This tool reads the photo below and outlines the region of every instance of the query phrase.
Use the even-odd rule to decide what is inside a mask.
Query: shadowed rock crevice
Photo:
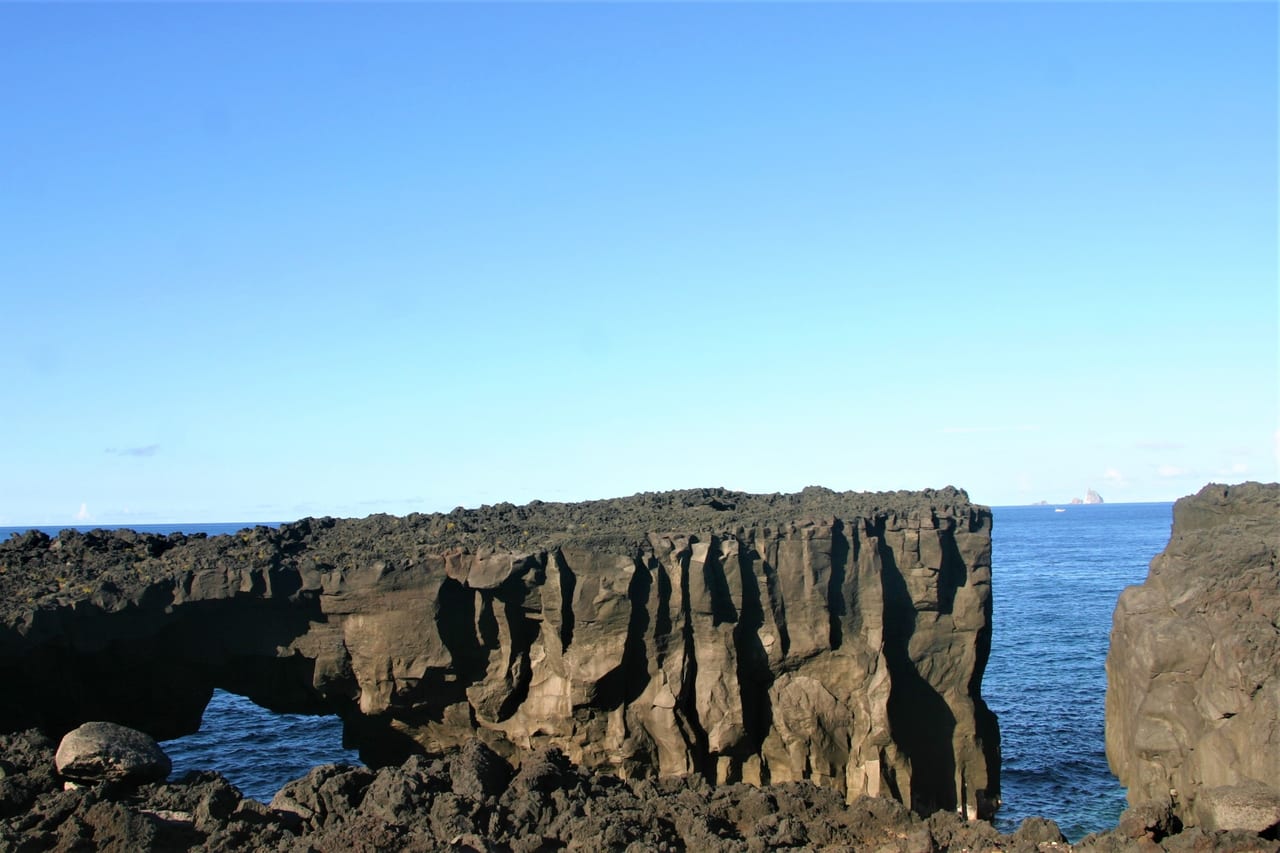
[[[681,668],[683,675],[677,700],[682,726],[686,733],[686,741],[691,750],[689,765],[699,775],[714,780],[714,771],[709,760],[710,753],[708,735],[699,718],[696,695],[698,668],[693,622],[690,616],[692,609],[690,594],[690,551],[686,545],[675,555],[679,565],[681,600],[680,608],[681,620]]]
[[[729,588],[726,572],[736,570],[732,567],[727,569],[722,563],[719,554],[720,541],[714,537],[710,540],[710,547],[705,561],[702,566],[703,582],[710,595],[711,612],[714,626],[726,623],[733,624],[738,621],[738,615]]]
[[[753,569],[759,562],[759,554],[752,550],[740,556],[737,568],[741,576],[742,596],[741,618],[735,626],[733,634],[745,734],[745,742],[749,754],[758,754],[772,725],[772,710],[768,693],[775,679],[769,667],[769,658],[761,637],[765,622],[760,590],[762,580]]]
[[[916,627],[917,616],[912,601],[912,596],[897,564],[895,556],[880,535],[880,558],[883,568],[886,610],[885,657],[892,679],[888,710],[895,741],[905,756],[911,802],[922,806],[925,813],[937,810],[955,811],[962,795],[955,785],[956,768],[952,747],[955,718],[943,697],[920,672],[910,653],[909,644]]]
[[[447,579],[440,584],[435,615],[438,635],[450,658],[451,668],[458,683],[464,687],[482,678],[485,670],[487,655],[477,628],[476,593],[455,580]],[[496,635],[496,624],[493,631]]]
[[[560,637],[562,648],[566,650],[571,646],[573,640],[574,622],[573,601],[577,580],[576,576],[564,562],[561,554],[557,551],[554,556],[556,570],[558,574],[561,592],[561,620]]]
[[[848,797],[894,791],[919,811],[941,806],[978,813],[997,800],[993,720],[978,694],[990,638],[990,513],[959,491],[859,494],[812,488],[793,495],[756,495],[707,488],[577,504],[508,504],[427,516],[318,519],[220,537],[152,537],[129,532],[16,537],[0,545],[0,675],[10,689],[0,700],[0,729],[39,725],[56,734],[89,719],[111,719],[167,738],[195,730],[213,686],[226,687],[272,709],[342,716],[347,737],[372,764],[397,763],[409,752],[442,753],[477,737],[508,759],[537,746],[556,746],[582,766],[636,776],[700,776],[717,783],[810,780]]]
[[[846,614],[847,609],[843,594],[846,572],[849,561],[850,549],[848,540],[845,535],[843,523],[837,520],[832,526],[831,572],[826,597],[830,617],[829,640],[831,649],[839,649],[843,643],[843,628],[842,621]]]

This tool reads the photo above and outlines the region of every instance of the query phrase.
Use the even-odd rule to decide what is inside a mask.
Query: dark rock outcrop
[[[367,762],[396,765],[412,752],[443,753],[479,737],[499,756],[555,746],[576,764],[629,777],[703,777],[715,783],[812,781],[853,800],[862,795],[890,794],[922,814],[941,809],[988,815],[998,800],[998,732],[979,690],[990,642],[990,513],[956,490],[858,495],[814,488],[793,495],[752,495],[716,489],[661,493],[577,504],[506,505],[403,518],[314,519],[222,537],[142,535],[127,531],[17,536],[0,546],[0,731],[36,726],[56,735],[90,719],[110,719],[167,738],[193,731],[215,686],[241,693],[276,711],[338,714]],[[328,800],[298,804],[301,819],[324,823]],[[441,825],[465,826],[468,817],[439,801]]]
[[[1248,483],[1234,486],[1210,485],[1175,504],[1171,542],[1152,562],[1146,582],[1123,591],[1115,610],[1107,668],[1106,728],[1108,760],[1134,806],[1166,803],[1181,824],[1216,829],[1267,830],[1267,820],[1280,821],[1280,485]]]

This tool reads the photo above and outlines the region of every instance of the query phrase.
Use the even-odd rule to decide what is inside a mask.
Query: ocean
[[[994,507],[993,550],[993,643],[982,693],[999,718],[1002,737],[1002,806],[994,822],[1001,831],[1010,832],[1027,816],[1054,818],[1071,841],[1114,825],[1125,804],[1124,791],[1108,768],[1104,750],[1105,662],[1113,607],[1122,588],[1144,580],[1150,560],[1165,547],[1170,533],[1171,503]],[[282,784],[325,762],[359,763],[356,752],[342,748],[342,726],[336,718],[273,714],[238,696],[218,690],[208,706],[199,733],[162,744],[174,762],[174,779],[193,769],[218,770],[249,796],[267,803]],[[140,525],[134,529],[152,532],[230,533],[252,524]],[[17,529],[0,528],[0,539]]]
[[[1002,800],[995,823],[1001,831],[1013,831],[1025,816],[1041,816],[1056,820],[1070,841],[1114,825],[1125,804],[1125,792],[1108,768],[1104,742],[1105,664],[1113,611],[1118,595],[1127,586],[1144,581],[1150,561],[1168,542],[1172,518],[1172,503],[1074,505],[1066,507],[999,507],[993,509],[993,642],[981,693],[999,720],[1002,739]]]

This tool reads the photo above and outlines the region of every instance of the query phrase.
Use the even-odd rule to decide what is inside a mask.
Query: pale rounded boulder
[[[55,756],[56,769],[64,777],[74,782],[91,784],[108,781],[140,784],[166,780],[172,768],[171,761],[153,738],[142,732],[110,722],[89,722],[66,734],[60,743]]]
[[[1195,801],[1195,813],[1200,825],[1208,830],[1239,830],[1262,833],[1280,826],[1280,791],[1259,782],[1249,781],[1241,785],[1221,786],[1200,790]]]

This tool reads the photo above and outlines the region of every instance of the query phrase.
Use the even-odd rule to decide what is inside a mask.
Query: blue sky
[[[960,487],[989,505],[1067,500],[1093,486],[1109,501],[1174,499],[1210,481],[1275,480],[1280,449],[1280,312],[1277,278],[1277,7],[1270,3],[1022,3],[786,4],[0,4],[0,376],[0,525],[265,520],[442,510],[501,501],[573,500],[715,484],[751,491]]]

